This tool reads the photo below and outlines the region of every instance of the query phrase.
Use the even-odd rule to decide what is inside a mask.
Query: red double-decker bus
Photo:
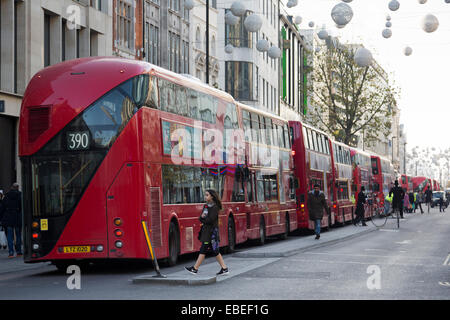
[[[334,188],[334,195],[335,203],[333,203],[333,207],[337,206],[335,213],[337,222],[345,224],[343,223],[354,220],[354,213],[356,205],[351,198],[351,186],[353,178],[353,173],[350,150],[350,147],[342,143],[335,141],[331,141],[332,157],[334,179],[336,188]]]
[[[392,183],[394,179],[394,174],[393,167],[388,159],[380,156],[375,155],[371,155],[371,162],[373,182],[372,192],[378,207],[384,208],[385,197],[389,192],[392,186]]]
[[[371,158],[370,154],[364,151],[359,149],[351,148],[350,150],[351,154],[353,170],[352,185],[352,199],[357,200],[357,196],[360,191],[363,185],[367,194],[371,194],[372,190],[372,181],[371,162]],[[370,212],[368,205],[364,215],[369,218]]]
[[[413,183],[413,177],[402,174],[400,184],[403,189],[407,192],[412,192],[414,188]]]
[[[294,163],[294,169],[295,175],[298,180],[298,186],[296,193],[298,204],[297,208],[298,212],[297,218],[298,224],[298,228],[307,228],[313,230],[315,225],[309,219],[308,209],[306,205],[308,197],[308,192],[312,190],[314,185],[318,184],[325,195],[329,208],[335,200],[335,193],[333,167],[332,163],[330,139],[326,134],[314,128],[297,121],[289,121],[289,125],[291,129],[292,143],[292,148]],[[329,227],[335,223],[334,215],[324,214],[321,225],[324,227]]]
[[[413,184],[413,188],[414,192],[418,192],[420,191],[424,192],[432,187],[428,178],[421,176],[417,176],[419,177],[412,177],[411,179]]]
[[[58,267],[64,267],[75,260],[122,259],[149,259],[153,254],[158,258],[167,258],[169,264],[175,264],[180,254],[198,251],[200,244],[196,237],[201,227],[198,218],[203,206],[205,189],[216,189],[222,197],[224,208],[219,217],[221,244],[232,250],[235,244],[254,238],[260,239],[262,243],[267,235],[280,234],[285,235],[296,227],[294,181],[287,122],[249,107],[236,104],[231,96],[201,83],[144,62],[117,58],[96,57],[67,61],[41,70],[31,80],[24,95],[20,118],[19,151],[23,167],[24,227],[25,263],[51,261]],[[237,134],[249,118],[252,136]]]

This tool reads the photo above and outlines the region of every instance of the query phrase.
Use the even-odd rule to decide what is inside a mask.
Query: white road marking
[[[450,282],[440,282],[438,283],[442,286],[450,287]]]
[[[379,231],[394,232],[399,232],[399,230],[389,229],[379,229]]]
[[[444,266],[449,265],[450,265],[449,263],[450,259],[450,254],[449,254],[443,264]]]

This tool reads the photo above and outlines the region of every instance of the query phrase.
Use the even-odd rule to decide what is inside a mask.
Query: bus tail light
[[[39,227],[39,223],[36,221],[35,220],[32,224],[32,228],[35,229],[37,229]]]
[[[123,235],[123,231],[119,229],[116,229],[114,232],[116,237],[121,237]]]
[[[39,239],[39,234],[35,232],[32,234],[32,238],[35,240]]]
[[[122,225],[122,221],[121,218],[116,218],[114,219],[114,223],[117,227],[118,226]]]
[[[122,248],[123,246],[123,245],[122,241],[119,241],[119,240],[115,242],[115,246],[118,248]]]

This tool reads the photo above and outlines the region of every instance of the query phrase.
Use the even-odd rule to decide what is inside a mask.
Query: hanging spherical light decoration
[[[450,3],[450,0],[445,0],[445,3]]]
[[[352,0],[342,0],[343,2],[348,3],[352,2]]]
[[[195,5],[194,0],[185,0],[185,1],[184,5],[185,9],[189,10],[193,9]]]
[[[301,24],[302,20],[302,17],[300,16],[296,16],[294,20],[295,24]]]
[[[235,25],[239,23],[239,20],[240,18],[234,15],[233,14],[231,11],[228,11],[225,15],[225,23],[228,25]]]
[[[265,39],[261,39],[257,41],[256,46],[257,50],[261,52],[263,52],[268,51],[270,47],[270,42]]]
[[[399,9],[400,5],[400,4],[397,0],[393,0],[389,2],[388,6],[391,11],[395,11]]]
[[[261,29],[263,22],[263,21],[260,15],[256,14],[252,14],[248,16],[247,16],[244,21],[244,26],[248,32],[257,32]]]
[[[425,32],[430,33],[436,31],[439,25],[439,22],[435,15],[429,14],[428,14],[423,18],[422,23],[422,28]]]
[[[361,67],[367,67],[371,65],[372,61],[373,58],[371,52],[367,49],[362,47],[357,49],[354,56],[354,60],[357,65]]]
[[[298,0],[289,0],[287,4],[287,7],[290,8],[294,7],[298,5]]]
[[[390,38],[392,36],[392,32],[391,29],[386,28],[386,30],[385,28],[382,32],[382,36],[385,38]]]
[[[406,56],[410,56],[412,53],[412,48],[408,46],[406,48],[405,46],[404,53]]]
[[[232,53],[234,48],[233,45],[229,44],[225,46],[225,51],[227,54],[231,54]]]
[[[425,4],[427,1],[428,0],[418,0],[419,4]]]
[[[315,24],[314,21],[310,21],[308,25],[310,28],[313,28]]]
[[[348,24],[351,20],[353,16],[353,12],[351,7],[345,3],[342,3],[342,2],[333,7],[333,8],[331,12],[331,16],[334,22],[338,25],[344,25]]]
[[[318,35],[319,39],[324,40],[328,37],[328,33],[327,31],[323,29],[324,30],[320,30],[318,33]]]
[[[274,46],[273,46],[268,50],[268,54],[270,58],[274,59],[278,59],[281,55],[281,51],[278,47]]]
[[[345,27],[345,25],[341,25],[335,24],[335,27],[339,29],[341,29]]]
[[[387,15],[386,18],[387,21],[390,21],[391,20],[391,16],[389,15]]]
[[[388,29],[389,28],[392,27],[392,23],[389,21],[387,21],[385,25]]]
[[[242,1],[237,1],[233,2],[230,9],[233,14],[233,15],[238,16],[243,16],[246,12],[246,8]]]

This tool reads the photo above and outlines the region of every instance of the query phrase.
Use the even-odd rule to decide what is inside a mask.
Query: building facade
[[[0,133],[2,150],[7,150],[0,155],[0,190],[8,190],[12,183],[21,180],[21,168],[18,156],[18,130],[20,109],[24,92],[29,81],[35,73],[47,66],[67,60],[82,57],[112,54],[112,0],[15,0],[0,0],[0,7],[0,114]]]

